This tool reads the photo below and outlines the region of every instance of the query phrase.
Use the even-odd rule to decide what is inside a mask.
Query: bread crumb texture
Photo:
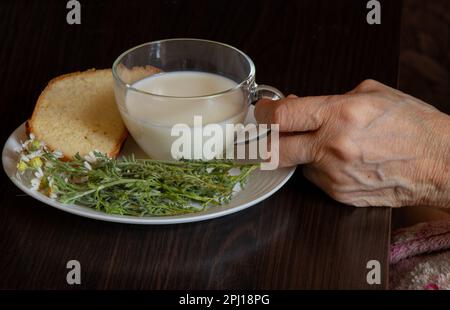
[[[44,141],[52,150],[60,150],[68,160],[78,152],[82,157],[95,149],[112,157],[117,156],[126,137],[127,132],[115,102],[113,86],[113,80],[111,70],[91,70],[63,75],[52,80],[44,90],[39,97],[28,128],[38,139]]]

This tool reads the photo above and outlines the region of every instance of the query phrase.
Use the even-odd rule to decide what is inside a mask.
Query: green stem
[[[79,194],[68,199],[68,201],[74,201],[85,196],[93,193],[99,191],[103,190],[103,189],[122,184],[131,183],[135,183],[140,181],[144,181],[141,179],[121,179],[123,180],[119,180],[105,184],[101,185],[96,188]]]

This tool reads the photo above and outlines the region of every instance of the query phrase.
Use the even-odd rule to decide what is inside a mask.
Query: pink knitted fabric
[[[408,228],[398,230],[393,233],[390,251],[390,289],[426,289],[430,290],[443,289],[450,289],[450,251],[444,251],[450,248],[450,221],[437,221],[433,222],[422,223]]]

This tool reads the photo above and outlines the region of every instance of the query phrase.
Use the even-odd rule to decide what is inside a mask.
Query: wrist
[[[427,156],[423,163],[425,167],[423,171],[423,178],[421,178],[419,186],[422,190],[414,205],[446,208],[444,207],[450,207],[450,116],[440,112],[436,118],[432,119],[428,138],[426,144]]]

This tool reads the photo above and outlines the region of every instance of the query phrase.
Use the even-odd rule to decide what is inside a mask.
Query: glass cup
[[[225,130],[227,124],[243,124],[251,103],[261,98],[276,100],[284,97],[280,91],[273,87],[255,84],[255,67],[251,59],[241,51],[229,45],[207,40],[183,38],[184,39],[170,39],[146,43],[130,49],[119,56],[114,63],[112,68],[116,101],[125,124],[129,132],[146,154],[155,159],[170,160],[189,157],[199,159],[199,148],[201,158],[206,159],[201,150],[205,141],[201,141],[199,146],[198,140],[193,139],[186,157],[186,149],[174,152],[174,143],[179,137],[174,134],[174,125],[183,124],[191,130],[192,137],[198,136],[196,129],[201,129],[210,124],[216,124],[223,128],[226,137],[222,137],[223,143],[214,144],[213,157],[220,157],[228,147],[234,147],[234,142],[230,132]],[[196,83],[198,72],[209,75],[198,76],[203,88],[203,93],[190,93],[189,83]],[[178,80],[180,73],[190,74],[193,78],[186,83]],[[214,92],[207,91],[209,82],[216,82]],[[156,85],[154,78],[166,78],[166,82],[160,79]],[[222,89],[216,86],[223,85]],[[149,90],[148,85],[152,85]]]

